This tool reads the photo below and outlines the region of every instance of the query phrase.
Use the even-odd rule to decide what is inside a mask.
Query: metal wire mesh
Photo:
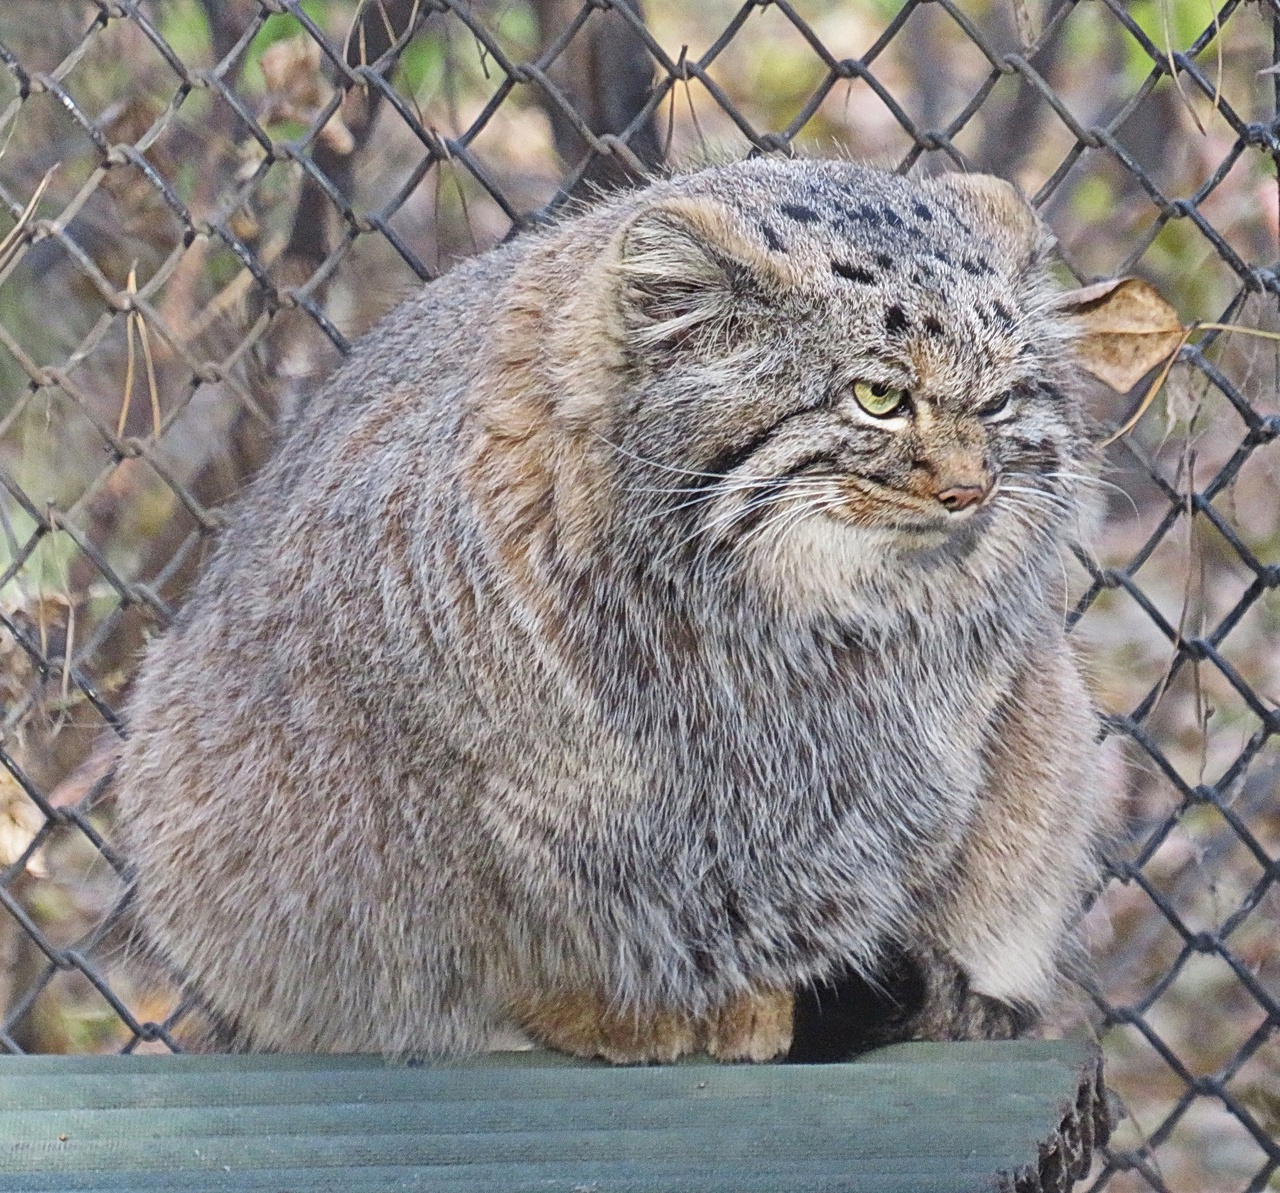
[[[1228,0],[1219,8],[1150,0],[865,0],[689,5],[628,0],[365,0],[42,0],[1,0],[0,18],[0,200],[8,216],[0,246],[0,881],[4,1049],[46,1051],[177,1048],[190,1005],[124,948],[128,869],[113,847],[107,745],[140,644],[166,624],[222,520],[218,509],[259,465],[306,377],[322,372],[407,288],[596,187],[626,185],[671,158],[795,150],[870,154],[909,170],[988,168],[1019,180],[1059,233],[1067,269],[1080,279],[1139,270],[1158,280],[1189,316],[1266,330],[1278,322],[1277,178],[1280,126],[1280,0]],[[1129,751],[1129,842],[1115,856],[1097,988],[1112,1079],[1128,1114],[1093,1177],[1093,1188],[1264,1190],[1280,1167],[1279,916],[1280,524],[1276,500],[1277,354],[1265,341],[1211,330],[1183,348],[1171,382],[1138,429],[1113,448],[1110,478],[1122,491],[1069,621],[1092,642],[1109,726]]]

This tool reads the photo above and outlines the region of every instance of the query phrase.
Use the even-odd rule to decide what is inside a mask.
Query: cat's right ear
[[[721,203],[701,198],[671,198],[645,208],[622,230],[619,251],[622,314],[629,334],[641,346],[677,346],[703,330],[723,334],[741,304],[763,295],[773,271],[764,253],[740,235],[737,215]]]

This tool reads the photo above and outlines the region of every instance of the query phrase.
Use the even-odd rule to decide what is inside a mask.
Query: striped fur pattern
[[[1110,814],[1089,698],[1062,632],[1061,551],[1081,529],[1091,458],[1065,321],[1044,270],[1050,239],[1010,186],[983,175],[914,181],[846,163],[760,159],[652,183],[462,265],[390,314],[303,409],[237,513],[175,626],[151,646],[133,695],[117,786],[147,941],[190,979],[245,1047],[445,1056],[486,1047],[519,1027],[552,1045],[618,1060],[667,1059],[695,1047],[756,1060],[787,1048],[791,992],[849,969],[873,979],[888,952],[940,959],[946,991],[898,1034],[995,1035],[1029,1021],[1052,995],[1082,901],[1096,882],[1094,845]],[[911,395],[887,418],[865,412],[858,383]],[[982,495],[960,509],[944,503],[950,492]]]

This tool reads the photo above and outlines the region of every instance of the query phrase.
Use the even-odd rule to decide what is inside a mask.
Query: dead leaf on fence
[[[1152,286],[1138,278],[1128,277],[1108,280],[1067,293],[1059,300],[1062,309],[1073,315],[1081,332],[1077,357],[1085,369],[1120,393],[1127,393],[1152,369],[1167,359],[1182,345],[1188,333],[1175,310]]]
[[[1022,49],[1025,52],[1032,49],[1038,42],[1040,37],[1039,21],[1029,8],[1026,0],[1014,0],[1013,6],[1015,21]]]
[[[46,824],[45,817],[8,772],[0,770],[0,866],[9,867],[27,854],[24,869],[35,878],[47,878],[47,866],[43,849],[38,849],[28,853],[39,832]]]
[[[264,115],[268,119],[296,120],[306,124],[312,123],[334,95],[334,90],[324,75],[320,45],[303,32],[294,37],[275,42],[263,52],[260,63],[269,98]],[[350,154],[355,146],[353,135],[344,122],[340,106],[329,118],[319,132],[319,139],[340,156]]]

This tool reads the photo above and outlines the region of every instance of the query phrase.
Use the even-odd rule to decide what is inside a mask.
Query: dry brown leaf
[[[1074,316],[1081,332],[1078,350],[1080,362],[1086,370],[1120,393],[1127,393],[1149,372],[1176,351],[1184,341],[1187,332],[1176,311],[1152,286],[1138,278],[1127,277],[1107,280],[1069,292],[1060,299],[1061,307]]]
[[[270,96],[264,115],[269,119],[285,119],[310,124],[333,97],[333,89],[324,74],[320,46],[304,32],[292,38],[277,41],[264,51],[259,63]],[[335,153],[344,156],[355,150],[354,138],[339,109],[334,111],[320,131],[319,136]]]
[[[1032,13],[1027,4],[1027,0],[1013,0],[1014,15],[1021,45],[1024,52],[1033,48],[1038,41],[1040,36],[1039,23],[1036,15]]]
[[[269,93],[274,97],[285,97],[298,108],[320,108],[328,99],[332,91],[322,73],[321,49],[317,43],[303,33],[293,37],[275,42],[263,52],[259,64]]]

